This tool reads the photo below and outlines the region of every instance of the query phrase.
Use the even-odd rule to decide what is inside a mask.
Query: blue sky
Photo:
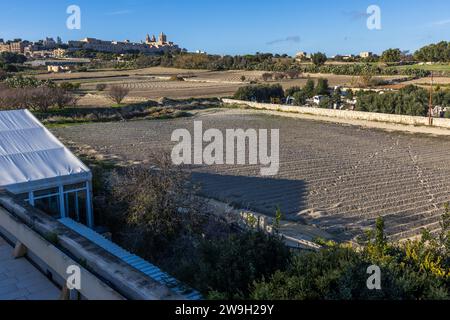
[[[49,36],[53,37],[61,36],[64,41],[80,39],[87,36],[110,40],[120,40],[129,39],[133,41],[143,40],[147,32],[151,34],[163,31],[168,35],[169,39],[192,51],[200,49],[210,53],[227,54],[237,54],[261,52],[285,53],[292,54],[300,50],[310,52],[322,51],[330,55],[352,53],[363,51],[379,52],[390,47],[398,47],[404,50],[414,50],[426,44],[443,40],[450,40],[450,0],[307,0],[173,0],[169,1],[139,0],[120,1],[116,0],[42,0],[38,1],[32,0],[13,1],[1,0],[0,38],[8,39],[17,38],[36,40]],[[366,10],[372,4],[378,5],[381,9],[382,30],[369,30],[366,26],[367,15]],[[67,7],[74,4],[81,8],[81,30],[70,30],[66,29]]]

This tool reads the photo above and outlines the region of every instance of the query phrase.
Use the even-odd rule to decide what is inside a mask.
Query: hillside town
[[[85,38],[78,41],[70,40],[64,44],[59,36],[55,41],[52,37],[47,37],[43,40],[33,42],[19,39],[9,40],[0,39],[0,52],[8,52],[22,54],[30,58],[62,58],[66,57],[68,52],[82,50],[89,50],[119,54],[124,53],[135,52],[147,54],[158,54],[177,51],[180,50],[179,46],[167,40],[167,36],[163,32],[158,35],[158,41],[154,34],[151,38],[147,33],[146,40],[139,43],[133,43],[128,40],[120,41],[106,41],[93,38]]]

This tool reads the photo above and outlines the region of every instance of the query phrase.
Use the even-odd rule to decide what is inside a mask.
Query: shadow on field
[[[192,175],[192,180],[201,186],[200,195],[219,200],[230,204],[238,208],[251,210],[268,215],[274,216],[278,205],[284,216],[297,213],[304,209],[304,202],[307,190],[305,182],[301,180],[273,179],[272,178],[252,177],[224,175],[194,172]]]

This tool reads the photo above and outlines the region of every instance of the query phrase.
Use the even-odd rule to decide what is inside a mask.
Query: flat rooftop
[[[0,235],[0,300],[58,300],[60,295],[60,290],[25,258],[15,259],[12,257],[13,249]]]

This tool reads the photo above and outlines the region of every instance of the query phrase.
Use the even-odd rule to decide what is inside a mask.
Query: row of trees
[[[383,94],[380,94],[376,92],[359,92],[357,95],[356,111],[362,111],[393,114],[417,116],[427,116],[429,105],[429,92],[422,88],[412,85],[410,85],[396,92],[387,92]],[[439,95],[440,102],[444,105],[450,102],[447,100],[450,96],[447,92]]]
[[[78,97],[73,92],[79,87],[76,85],[63,84],[59,86],[50,81],[41,81],[34,78],[30,78],[18,76],[19,77],[11,77],[4,81],[4,83],[0,85],[0,107],[3,109],[19,109],[26,108],[34,111],[47,112],[51,107],[63,108],[67,106],[75,106],[78,101]]]
[[[426,62],[444,62],[446,63],[450,62],[450,42],[443,41],[436,44],[432,44],[424,47],[418,50],[414,55],[415,59],[419,61]]]
[[[331,98],[329,99],[325,99],[321,107],[328,108],[333,103],[340,102],[341,93],[340,90],[330,90],[328,80],[324,78],[319,78],[316,83],[310,78],[303,87],[295,86],[284,91],[281,85],[277,84],[271,85],[251,85],[239,88],[233,98],[239,100],[260,102],[264,103],[281,102],[293,97],[295,105],[305,105],[308,99],[310,99],[317,95],[323,95]]]
[[[356,96],[356,105],[355,110],[360,111],[393,114],[417,116],[427,116],[429,105],[429,92],[425,89],[414,85],[410,85],[396,92],[386,92],[382,94],[374,91],[360,91],[356,94],[351,91],[346,91],[345,96],[346,100],[351,100]],[[306,104],[308,100],[317,95],[325,96],[318,107],[328,108],[336,104],[340,105],[344,94],[340,89],[330,90],[327,79],[319,78],[316,83],[310,78],[303,87],[294,86],[284,91],[281,85],[277,84],[271,85],[251,85],[239,88],[233,98],[238,100],[251,101],[265,103],[278,103],[284,101],[289,97],[294,99],[294,104],[301,106]],[[434,104],[444,107],[450,107],[450,91],[439,90],[433,94]]]
[[[9,52],[1,52],[0,55],[0,80],[1,80],[6,77],[7,73],[18,72],[19,70],[17,66],[16,65],[22,64],[26,61],[26,57],[20,54]]]
[[[234,96],[234,99],[248,101],[252,101],[266,103],[270,103],[276,101],[281,102],[285,98],[285,94],[283,88],[280,84],[276,84],[272,85],[262,84],[264,85],[251,85],[242,87],[238,89]]]

